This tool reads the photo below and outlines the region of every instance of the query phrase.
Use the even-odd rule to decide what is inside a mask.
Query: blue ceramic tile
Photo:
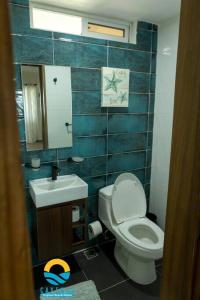
[[[31,35],[45,37],[52,38],[52,33],[48,31],[46,31],[35,29],[31,29],[30,27],[30,23],[29,8],[27,7],[20,6],[11,4],[10,6],[11,18],[11,32],[14,34]]]
[[[149,97],[147,94],[141,95],[143,94],[130,94],[129,97],[129,105],[127,108],[125,107],[108,108],[108,112],[111,113],[147,113],[148,111],[148,107]]]
[[[98,217],[98,197],[96,196],[90,196],[92,197],[88,197],[88,214],[90,218],[90,221],[93,221],[97,219]]]
[[[130,75],[130,92],[139,93],[149,93],[149,86],[150,76],[149,74],[141,73],[137,73],[131,72]]]
[[[108,160],[108,171],[109,173],[123,171],[128,171],[136,169],[144,168],[145,166],[146,151],[142,151],[140,152],[136,152],[121,154],[109,155]]]
[[[112,114],[113,115],[109,115],[108,124],[108,132],[111,133],[124,133],[139,132],[143,132],[147,131],[147,115],[140,115]]]
[[[150,184],[146,184],[145,187],[145,191],[147,203],[147,213],[149,209],[149,205],[150,191]]]
[[[33,220],[33,211],[28,211],[30,212],[27,212],[26,218],[27,216],[28,227],[31,235],[33,232],[33,228],[34,230],[33,225],[34,227]]]
[[[152,32],[147,30],[138,30],[137,35],[137,49],[140,50],[147,51],[151,51]]]
[[[58,151],[58,159],[61,160],[66,160],[71,157],[73,156],[73,148],[69,147],[67,148],[59,148]]]
[[[55,40],[54,43],[54,50],[55,64],[58,65],[68,65],[74,67],[100,68],[101,67],[105,65],[106,65],[107,59],[107,51],[106,47],[102,46],[87,44],[78,43],[70,42],[63,42]]]
[[[144,169],[145,164],[150,165],[150,156],[152,145],[152,132],[136,134],[136,132],[142,132],[147,131],[147,116],[149,100],[149,93],[151,92],[149,112],[153,113],[154,107],[155,74],[149,75],[151,61],[151,74],[156,72],[157,26],[144,22],[138,22],[137,44],[122,43],[59,33],[54,33],[55,53],[55,64],[72,66],[73,112],[74,116],[73,123],[73,147],[60,149],[30,152],[25,152],[25,145],[23,145],[22,154],[24,162],[29,162],[32,155],[39,155],[42,162],[54,161],[57,157],[57,152],[62,175],[76,173],[87,181],[89,185],[89,220],[95,220],[98,216],[97,210],[98,196],[98,190],[106,184],[106,172],[118,172],[107,176],[107,183],[111,184],[121,172],[130,171],[136,174],[144,184],[146,172],[146,183],[150,183],[150,168]],[[13,33],[27,36],[13,36],[14,44],[14,60],[18,63],[15,67],[16,90],[21,93],[21,86],[20,63],[30,63],[53,64],[53,42],[47,37],[51,37],[51,32],[30,29],[28,8],[20,6],[11,5]],[[110,155],[107,163],[107,115],[107,108],[101,108],[101,73],[100,68],[107,65],[107,44],[109,44],[109,66],[120,68],[129,68],[136,72],[131,72],[130,81],[130,99],[128,108],[109,108],[109,131],[116,134],[108,136],[108,144]],[[27,185],[29,179],[51,176],[51,166],[43,164],[39,171],[34,171],[30,168],[25,168],[25,180]],[[23,116],[23,103],[22,94],[17,94],[18,121],[21,141],[25,141],[25,132]],[[73,155],[79,155],[87,158],[80,165],[66,160]],[[153,114],[149,115],[149,130],[153,130]],[[23,5],[28,5],[28,0],[12,0]],[[59,38],[71,39],[73,42],[60,42]],[[145,148],[149,149],[147,157],[145,151],[131,152]],[[33,35],[37,37],[31,37],[26,35]],[[116,155],[119,151],[122,155]],[[147,133],[148,135],[148,146],[147,143]],[[153,41],[151,46],[151,36]],[[151,49],[154,53],[150,54]],[[84,135],[88,137],[79,137]],[[140,170],[132,171],[139,168]]]
[[[26,146],[24,143],[21,148],[22,154],[22,158],[24,163],[29,163],[31,162],[31,158],[36,157],[40,158],[40,161],[43,162],[49,162],[56,161],[57,157],[56,149],[41,150],[33,151],[26,151]]]
[[[13,36],[13,43],[14,47],[13,48],[14,62],[21,63],[28,63],[47,64],[52,64],[53,62],[53,50],[52,41],[53,40],[34,37],[22,36]]]
[[[98,195],[100,189],[106,186],[106,176],[104,175],[105,176],[91,177],[84,178],[82,179],[88,183],[88,190],[89,196],[94,195]]]
[[[156,73],[156,58],[157,54],[156,53],[152,53],[151,66],[151,71],[152,73]]]
[[[97,156],[104,155],[107,153],[106,148],[106,143],[107,139],[106,136],[100,136],[96,137],[85,137],[75,138],[73,154],[75,156],[87,157],[92,156]]]
[[[151,41],[152,33],[151,31],[143,30],[138,30],[137,35],[137,40],[136,44],[128,43],[113,41],[108,41],[108,45],[114,47],[122,48],[127,49],[137,50],[146,51],[151,51]]]
[[[151,167],[152,155],[152,151],[151,150],[147,150],[147,156],[146,167]]]
[[[115,41],[110,41],[109,39],[108,44],[108,46],[113,47],[115,47],[125,49],[130,49],[134,50],[137,49],[136,46],[137,44],[128,43]]]
[[[84,116],[78,115],[80,116],[73,116],[73,134],[76,136],[81,136],[98,135],[102,135],[107,133],[107,117],[103,115],[96,115],[92,116],[82,115]]]
[[[34,179],[38,179],[47,177],[51,177],[51,171],[52,173],[51,167],[50,165],[46,165],[42,164],[39,170],[33,170],[33,169],[29,167],[25,167],[23,168],[24,172],[25,183],[27,187],[29,185],[29,181]]]
[[[102,156],[98,157],[86,158],[83,162],[78,164],[73,162],[70,162],[60,161],[60,167],[61,169],[60,174],[63,175],[70,174],[74,174],[74,173],[82,177],[88,177],[93,176],[104,175],[106,172],[106,156]]]
[[[142,184],[146,183],[145,182],[145,169],[140,169],[142,170],[128,171],[138,177]],[[114,184],[114,183],[118,176],[122,174],[124,172],[116,172],[118,173],[108,174],[107,179],[107,185],[109,185]]]
[[[18,124],[19,138],[20,141],[24,141],[26,140],[25,129],[25,125],[23,117],[22,119],[18,119]]]
[[[91,70],[85,69],[80,69],[72,68],[72,90],[75,91],[100,91],[101,87],[101,74],[100,70],[95,70],[89,69]]]
[[[11,1],[7,1],[11,3],[18,4],[28,6],[29,6],[29,0],[9,0]]]
[[[155,94],[153,93],[154,94],[150,94],[150,106],[149,111],[150,113],[154,113],[155,98]]]
[[[158,25],[154,24],[153,25],[153,31],[158,31]]]
[[[148,132],[148,148],[152,148],[153,138],[153,133],[152,132]]]
[[[150,183],[151,173],[151,168],[146,168],[146,183]]]
[[[65,160],[70,157],[75,156],[85,157],[106,155],[105,154],[107,153],[106,146],[106,136],[96,136],[92,137],[74,137],[73,140],[73,148],[64,148],[58,149],[58,159],[61,160]]]
[[[156,85],[156,75],[155,74],[151,74],[150,83],[150,91],[151,93],[155,93]]]
[[[122,134],[110,135],[108,139],[108,152],[109,154],[126,152],[138,150],[142,150],[146,149],[147,145],[147,134],[143,133],[145,134]]]
[[[14,71],[15,85],[16,90],[22,90],[22,86],[21,75],[21,65],[17,64],[14,64],[13,67],[14,67]]]
[[[147,200],[147,204],[148,203],[150,195],[150,184],[145,184],[145,192]]]
[[[137,29],[140,30],[138,29],[152,30],[152,25],[153,24],[142,21],[138,21],[138,25]]]
[[[101,108],[101,93],[98,91],[90,91],[88,92],[73,92],[73,114],[89,114],[100,113],[104,113],[106,112],[106,108]]]
[[[29,189],[30,188],[25,187],[24,189],[26,204],[26,210],[28,211],[32,211],[33,207],[33,201],[30,194]]]
[[[148,129],[149,131],[153,131],[154,120],[154,116],[155,115],[151,114],[149,116],[149,122]]]
[[[102,39],[98,39],[90,37],[75,35],[62,33],[58,32],[55,32],[53,33],[54,39],[68,39],[72,41],[84,43],[94,44],[103,45],[107,46],[107,40]]]
[[[157,52],[157,40],[158,36],[157,38],[157,32],[153,32],[152,35],[152,52]]]
[[[123,68],[138,72],[149,72],[150,70],[150,64],[151,54],[147,52],[121,49],[109,47],[108,63],[109,67]]]

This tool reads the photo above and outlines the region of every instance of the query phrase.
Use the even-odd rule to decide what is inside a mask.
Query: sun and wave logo
[[[48,283],[55,286],[63,285],[69,279],[70,275],[70,268],[69,266],[64,260],[60,259],[53,259],[48,262],[47,263],[44,268],[44,276]],[[56,274],[52,272],[51,273],[51,268],[56,265],[58,265],[62,267],[64,272],[60,273],[61,274]]]

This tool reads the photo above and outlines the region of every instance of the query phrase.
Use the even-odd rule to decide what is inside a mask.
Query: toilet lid
[[[115,221],[119,224],[127,220],[140,217],[144,217],[146,214],[146,198],[142,184],[136,176],[130,173],[122,173],[116,180],[114,184],[112,195],[112,208]]]

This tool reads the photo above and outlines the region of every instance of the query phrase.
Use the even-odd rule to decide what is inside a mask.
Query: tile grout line
[[[107,129],[106,133],[107,137],[106,140],[106,151],[107,149],[106,154],[106,187],[108,184],[108,151],[109,153],[108,149],[109,141],[109,137],[108,133],[109,135],[108,124],[108,116],[109,112],[108,111],[108,106],[106,109],[106,115]],[[107,43],[107,68],[109,65],[109,48]]]
[[[53,57],[53,65],[55,65],[55,48],[53,36],[53,31],[52,33],[52,43]]]
[[[81,269],[81,271],[83,274],[86,280],[90,280],[89,279],[83,269]]]
[[[147,131],[148,133],[149,131],[150,112],[150,108],[151,94],[151,79],[152,63],[152,53],[151,56],[150,62],[149,79],[149,91],[148,98],[149,96],[148,103],[148,107],[147,122],[148,122],[147,125]],[[145,184],[147,181],[147,170],[148,154],[148,147],[149,139],[149,135],[147,132],[147,141],[146,153],[145,172]],[[153,35],[153,33],[151,33],[151,53],[152,51]]]
[[[61,38],[53,38],[55,41],[59,41],[61,43],[72,43],[84,45],[89,45],[97,47],[104,47],[114,49],[118,49],[123,51],[136,52],[151,53],[151,48],[150,50],[138,49],[133,49],[124,47],[120,47],[106,44],[101,44],[88,42],[76,41],[72,39],[64,40],[62,40],[62,36]],[[41,36],[32,34],[16,33],[11,33],[11,35],[19,36],[30,37],[41,39],[45,39],[50,40],[51,38],[46,36]],[[54,33],[52,31],[48,31],[46,32],[50,32]],[[150,31],[151,33],[154,31]],[[35,30],[34,27],[33,30]],[[87,36],[84,37],[87,38]]]
[[[108,287],[97,292],[102,293],[117,286],[126,282],[130,279],[128,278],[125,279],[115,284],[110,286],[111,287]]]

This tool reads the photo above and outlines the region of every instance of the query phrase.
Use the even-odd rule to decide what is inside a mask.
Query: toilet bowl
[[[164,235],[163,231],[154,223],[145,217],[146,215],[146,198],[142,184],[136,176],[130,173],[124,173],[117,178],[114,184],[101,189],[99,192],[99,206],[98,211],[100,219],[104,224],[116,237],[116,243],[114,253],[116,260],[125,273],[134,281],[144,285],[149,284],[156,280],[155,260],[162,258],[163,253]]]

